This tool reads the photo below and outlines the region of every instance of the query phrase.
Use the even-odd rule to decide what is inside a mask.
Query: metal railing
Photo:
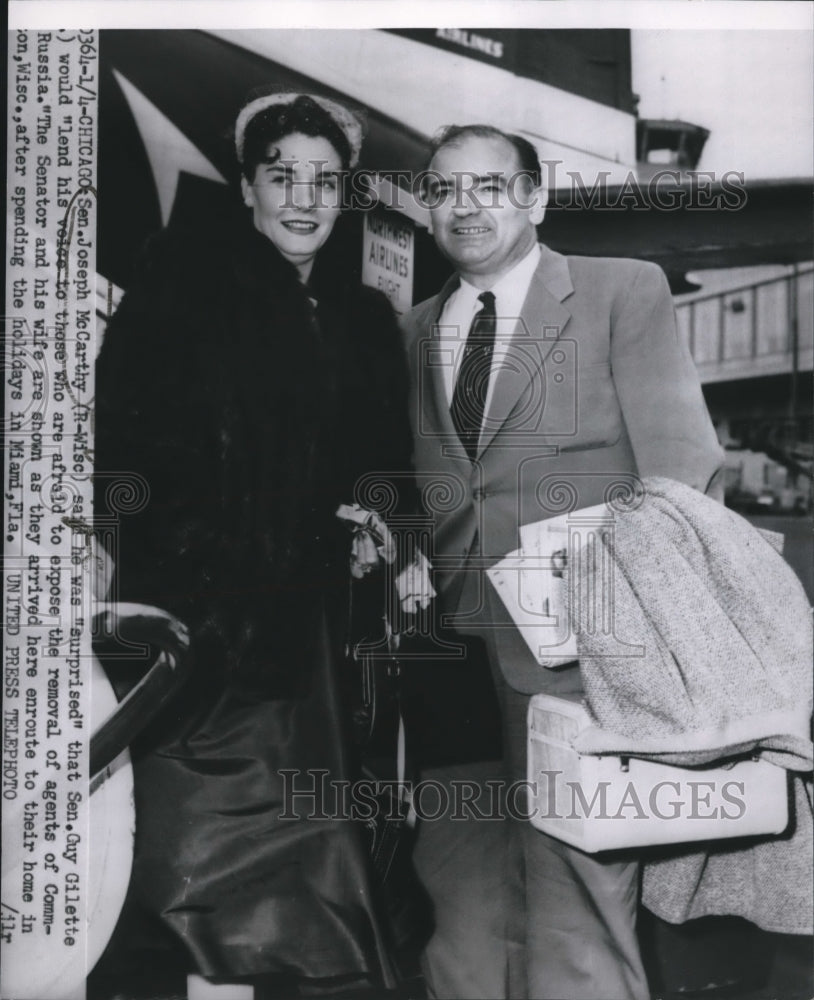
[[[814,328],[812,324],[812,302],[814,298],[814,267],[798,268],[785,275],[700,296],[676,305],[679,327],[687,335],[690,353],[698,366],[712,366],[734,361],[745,361],[781,356],[787,359],[789,370],[797,370],[801,351],[814,346]]]

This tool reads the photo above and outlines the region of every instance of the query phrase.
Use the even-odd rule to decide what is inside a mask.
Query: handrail
[[[740,286],[720,290],[716,292],[710,292],[703,295],[675,303],[676,308],[688,307],[702,302],[709,301],[730,295],[745,292],[775,283],[784,282],[814,274],[814,266],[803,270],[792,271],[787,274],[765,279]]]
[[[147,605],[131,603],[97,604],[94,610],[94,636],[148,644],[161,648],[158,657],[144,676],[122,701],[114,712],[91,736],[90,752],[91,793],[104,779],[104,770],[135,738],[177,691],[189,672],[189,635],[185,625],[169,613]]]

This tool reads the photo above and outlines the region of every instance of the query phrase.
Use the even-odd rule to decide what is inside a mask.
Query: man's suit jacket
[[[442,616],[456,615],[458,627],[487,628],[503,673],[512,686],[525,692],[571,690],[579,683],[574,670],[559,674],[537,666],[481,570],[520,546],[519,526],[602,502],[635,485],[636,476],[663,475],[708,492],[718,492],[722,456],[690,355],[677,334],[673,303],[664,273],[654,264],[626,259],[566,257],[544,247],[502,365],[495,375],[475,463],[470,462],[454,430],[443,385],[443,365],[451,363],[449,333],[436,325],[445,302],[458,283],[453,277],[438,295],[414,307],[403,320],[411,375],[411,401],[418,482],[435,523],[432,557]]]

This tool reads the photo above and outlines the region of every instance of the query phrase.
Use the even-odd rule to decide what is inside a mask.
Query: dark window
[[[631,89],[630,31],[625,29],[587,30],[560,30],[468,28],[444,28],[440,29],[392,29],[392,33],[487,63],[627,112],[634,113],[637,100]]]

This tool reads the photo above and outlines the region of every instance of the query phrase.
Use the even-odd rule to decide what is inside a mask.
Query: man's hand
[[[395,581],[396,588],[400,599],[402,611],[411,614],[416,614],[419,609],[426,609],[436,594],[430,579],[431,565],[422,552],[418,551],[412,563],[399,573]]]

